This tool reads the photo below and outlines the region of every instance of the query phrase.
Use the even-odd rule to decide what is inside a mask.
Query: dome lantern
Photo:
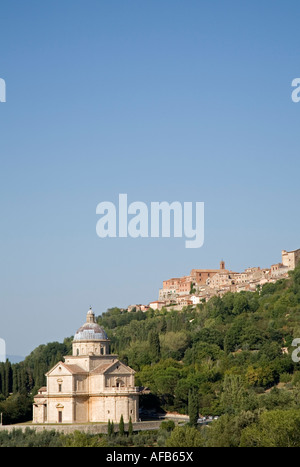
[[[90,307],[88,312],[87,315],[86,321],[89,323],[95,323],[95,316],[92,310],[92,307]]]

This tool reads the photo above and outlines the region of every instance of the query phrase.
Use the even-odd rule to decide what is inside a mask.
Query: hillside
[[[226,293],[222,298],[214,297],[206,303],[187,307],[180,312],[165,308],[160,311],[132,312],[112,308],[97,318],[98,323],[104,327],[111,341],[111,350],[136,371],[136,384],[149,388],[151,394],[141,396],[141,406],[150,409],[188,413],[192,398],[201,416],[222,416],[215,425],[241,417],[243,428],[257,422],[261,412],[279,410],[299,410],[300,392],[300,363],[292,362],[291,353],[295,348],[291,346],[293,339],[300,337],[300,264],[290,275],[289,279],[281,280],[274,284],[267,284],[255,292]],[[13,365],[8,361],[0,365],[0,409],[3,413],[4,422],[11,423],[31,418],[31,397],[45,382],[44,373],[71,350],[71,336],[62,343],[54,342],[37,348],[22,362]],[[223,426],[222,433],[227,431]]]
[[[199,411],[202,415],[218,415],[262,407],[272,404],[272,399],[278,388],[281,388],[277,398],[283,398],[285,407],[292,400],[300,378],[300,365],[292,361],[291,353],[294,349],[291,345],[293,339],[300,336],[300,266],[290,274],[290,279],[263,286],[261,290],[256,292],[226,293],[223,298],[213,297],[208,303],[186,308],[180,312],[166,309],[144,313],[126,313],[114,308],[98,318],[98,322],[105,328],[111,340],[112,351],[118,353],[126,363],[137,371],[136,379],[138,384],[148,387],[161,407],[166,410],[175,410],[183,413],[188,411],[188,398],[190,389],[194,389],[197,395]],[[231,401],[230,390],[236,393]],[[150,397],[152,404],[154,397]]]

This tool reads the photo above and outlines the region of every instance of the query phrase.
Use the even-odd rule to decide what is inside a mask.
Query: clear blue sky
[[[7,103],[0,103],[1,206],[0,307],[0,336],[6,340],[8,354],[26,355],[38,345],[71,336],[81,324],[90,305],[98,315],[109,307],[149,302],[156,299],[163,280],[189,273],[192,268],[217,267],[222,258],[229,269],[238,270],[257,265],[265,267],[281,260],[281,250],[300,248],[299,183],[299,147],[300,105],[291,101],[291,81],[300,75],[300,1],[190,0],[186,2],[175,0],[50,0],[12,0],[1,4],[0,53],[0,75],[7,83]],[[99,239],[96,234],[96,205],[102,201],[117,201],[118,193],[128,193],[128,201],[205,201],[205,243],[201,249],[185,249],[183,239]]]

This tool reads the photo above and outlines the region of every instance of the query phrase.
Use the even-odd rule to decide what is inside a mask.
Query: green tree
[[[161,422],[160,427],[161,430],[165,430],[169,432],[171,432],[175,427],[175,422],[171,420],[167,420],[169,421],[165,421]]]
[[[190,390],[188,400],[188,407],[189,421],[190,425],[195,427],[197,426],[198,414],[199,410],[198,403],[198,399],[197,394],[195,390]]]
[[[292,409],[288,410],[274,410],[263,412],[260,416],[258,422],[246,427],[242,432],[240,446],[243,447],[300,447],[300,414],[298,409]]]
[[[66,435],[62,435],[61,438],[64,446],[67,447],[106,447],[107,445],[106,441],[104,438],[79,431],[80,430],[75,430],[74,432]]]
[[[114,436],[115,434],[115,430],[114,423],[112,420],[111,425],[111,429],[110,427],[111,431],[111,434],[109,435]]]
[[[236,293],[234,297],[234,304],[232,312],[233,314],[238,315],[242,313],[246,312],[249,310],[249,306],[247,297],[245,294],[241,292],[242,293]]]
[[[4,366],[5,372],[4,371],[5,376],[4,393],[6,397],[12,392],[12,367],[10,361],[7,359]]]
[[[190,343],[190,336],[186,331],[182,330],[183,331],[171,331],[161,336],[161,354],[163,358],[173,358],[179,361],[183,357],[185,350],[189,347]]]
[[[12,394],[7,398],[4,401],[0,402],[0,410],[3,414],[3,424],[11,424],[24,422],[29,421],[32,417],[32,396],[17,393],[16,394]]]
[[[160,345],[159,335],[157,331],[152,330],[149,334],[149,346],[151,361],[155,363],[156,362],[159,360],[161,352]]]
[[[166,447],[200,447],[204,446],[204,440],[199,431],[194,427],[187,426],[185,427],[178,427],[177,425],[171,433],[170,437],[166,441]]]
[[[123,413],[120,418],[119,427],[119,434],[120,436],[124,436],[124,424]]]
[[[205,432],[206,444],[207,447],[238,447],[240,444],[242,430],[253,423],[257,420],[257,414],[253,412],[247,411],[248,412],[241,411],[238,415],[234,416],[227,414],[223,415],[217,420],[213,422]]]
[[[128,428],[128,435],[131,436],[132,436],[133,432],[133,427],[132,420],[131,416],[130,416]]]
[[[108,420],[107,431],[108,436],[109,438],[112,434],[112,431],[111,422],[112,421]]]
[[[223,391],[221,395],[221,403],[224,412],[228,413],[235,414],[242,410],[246,398],[247,400],[247,392],[242,379],[241,375],[231,374],[225,375],[222,387]]]

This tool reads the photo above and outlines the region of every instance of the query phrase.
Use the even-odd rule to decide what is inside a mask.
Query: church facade
[[[118,424],[122,414],[125,423],[131,419],[133,423],[139,420],[139,388],[134,386],[134,370],[119,361],[117,356],[109,353],[109,340],[103,328],[96,323],[94,312],[90,309],[87,314],[86,322],[75,334],[72,345],[72,355],[64,357],[64,362],[60,361],[46,374],[47,386],[40,389],[34,398],[33,409],[33,423],[72,423],[103,422],[113,421]]]

